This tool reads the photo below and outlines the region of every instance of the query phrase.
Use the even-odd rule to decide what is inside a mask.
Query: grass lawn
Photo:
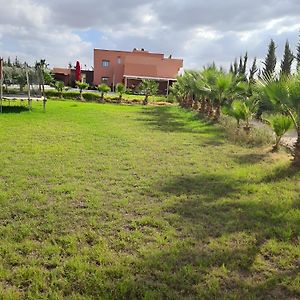
[[[265,149],[241,147],[226,141],[219,129],[200,120],[194,114],[175,107],[151,107],[85,103],[66,101],[48,101],[46,114],[42,112],[42,102],[34,103],[33,112],[7,113],[0,115],[0,185],[0,299],[275,299],[295,299],[300,297],[300,249],[299,245],[300,223],[300,175],[289,169],[289,157],[285,153],[271,154]]]
[[[130,101],[135,100],[139,100],[141,103],[144,99],[145,97],[144,95],[126,94],[126,93],[122,95],[122,99]],[[149,102],[165,102],[167,101],[167,97],[163,95],[156,95],[154,96],[149,96]],[[105,97],[107,99],[114,98],[118,97],[118,94],[116,93],[112,94],[106,94]]]

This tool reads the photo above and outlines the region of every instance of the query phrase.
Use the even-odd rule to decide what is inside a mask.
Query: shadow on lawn
[[[28,109],[28,107],[22,106],[3,106],[2,109],[2,113],[21,113],[26,111],[26,112],[30,111]]]
[[[193,115],[189,116],[185,115],[185,116],[175,112],[173,107],[163,106],[165,107],[159,107],[143,108],[142,113],[143,117],[138,120],[142,121],[153,128],[160,131],[169,132],[184,132],[193,133],[208,134],[213,133],[218,136],[221,136],[221,130],[209,123],[202,120],[199,115]]]
[[[149,269],[156,283],[163,284],[177,293],[174,297],[190,296],[194,297],[199,296],[199,290],[202,298],[216,298],[223,299],[224,292],[239,299],[255,297],[259,298],[270,297],[288,297],[294,293],[288,290],[281,285],[287,280],[296,280],[300,266],[295,258],[291,260],[291,263],[281,267],[277,253],[262,259],[271,264],[273,271],[266,275],[266,271],[253,270],[253,263],[261,254],[262,249],[268,241],[296,240],[299,232],[297,219],[283,215],[282,208],[270,201],[257,201],[251,194],[251,189],[247,189],[248,184],[255,184],[246,178],[236,179],[227,174],[204,174],[196,176],[183,176],[173,178],[162,187],[161,191],[169,195],[173,200],[166,205],[164,212],[165,217],[177,215],[180,219],[169,219],[172,225],[178,233],[178,241],[187,238],[194,240],[191,244],[182,243],[180,248],[164,247],[146,257],[143,263],[143,267]],[[186,287],[193,282],[198,284],[194,287]],[[169,272],[173,275],[167,277],[162,276]],[[286,212],[290,211],[288,206]]]
[[[258,154],[253,153],[249,154],[241,154],[233,156],[232,156],[235,161],[240,164],[255,164],[260,162],[267,158],[268,154],[269,153]]]
[[[291,163],[292,164],[290,164],[286,166],[277,168],[271,173],[265,176],[262,180],[263,183],[268,183],[286,180],[291,179],[297,175],[300,181],[300,170]]]

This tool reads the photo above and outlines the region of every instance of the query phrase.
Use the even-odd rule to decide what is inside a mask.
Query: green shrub
[[[173,94],[169,94],[166,99],[166,102],[171,103],[175,103],[176,101],[176,99],[174,95]]]
[[[248,133],[242,128],[237,128],[236,124],[236,120],[232,117],[224,115],[223,114],[220,120],[220,126],[224,129],[227,138],[237,144],[251,146],[255,146],[270,145],[273,140],[272,132],[267,125],[261,123],[260,126],[252,126],[250,133]]]
[[[86,101],[96,102],[100,100],[100,95],[99,93],[89,92],[85,92],[84,91],[83,96]]]
[[[60,96],[60,92],[59,92],[55,90],[45,90],[45,96],[49,98],[59,98]]]
[[[70,91],[63,93],[63,98],[66,99],[78,99],[80,98],[80,94],[79,91]]]

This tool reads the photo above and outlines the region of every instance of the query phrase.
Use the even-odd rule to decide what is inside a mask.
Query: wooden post
[[[3,58],[0,58],[0,113],[2,113],[3,97],[3,78],[4,80],[3,75]]]

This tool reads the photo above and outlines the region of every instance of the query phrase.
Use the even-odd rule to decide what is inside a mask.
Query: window
[[[102,60],[102,67],[104,68],[108,68],[109,66],[109,62],[110,64],[109,60]]]
[[[109,83],[109,77],[102,77],[102,83],[107,84]]]
[[[118,57],[117,60],[117,64],[121,64],[121,57]]]

